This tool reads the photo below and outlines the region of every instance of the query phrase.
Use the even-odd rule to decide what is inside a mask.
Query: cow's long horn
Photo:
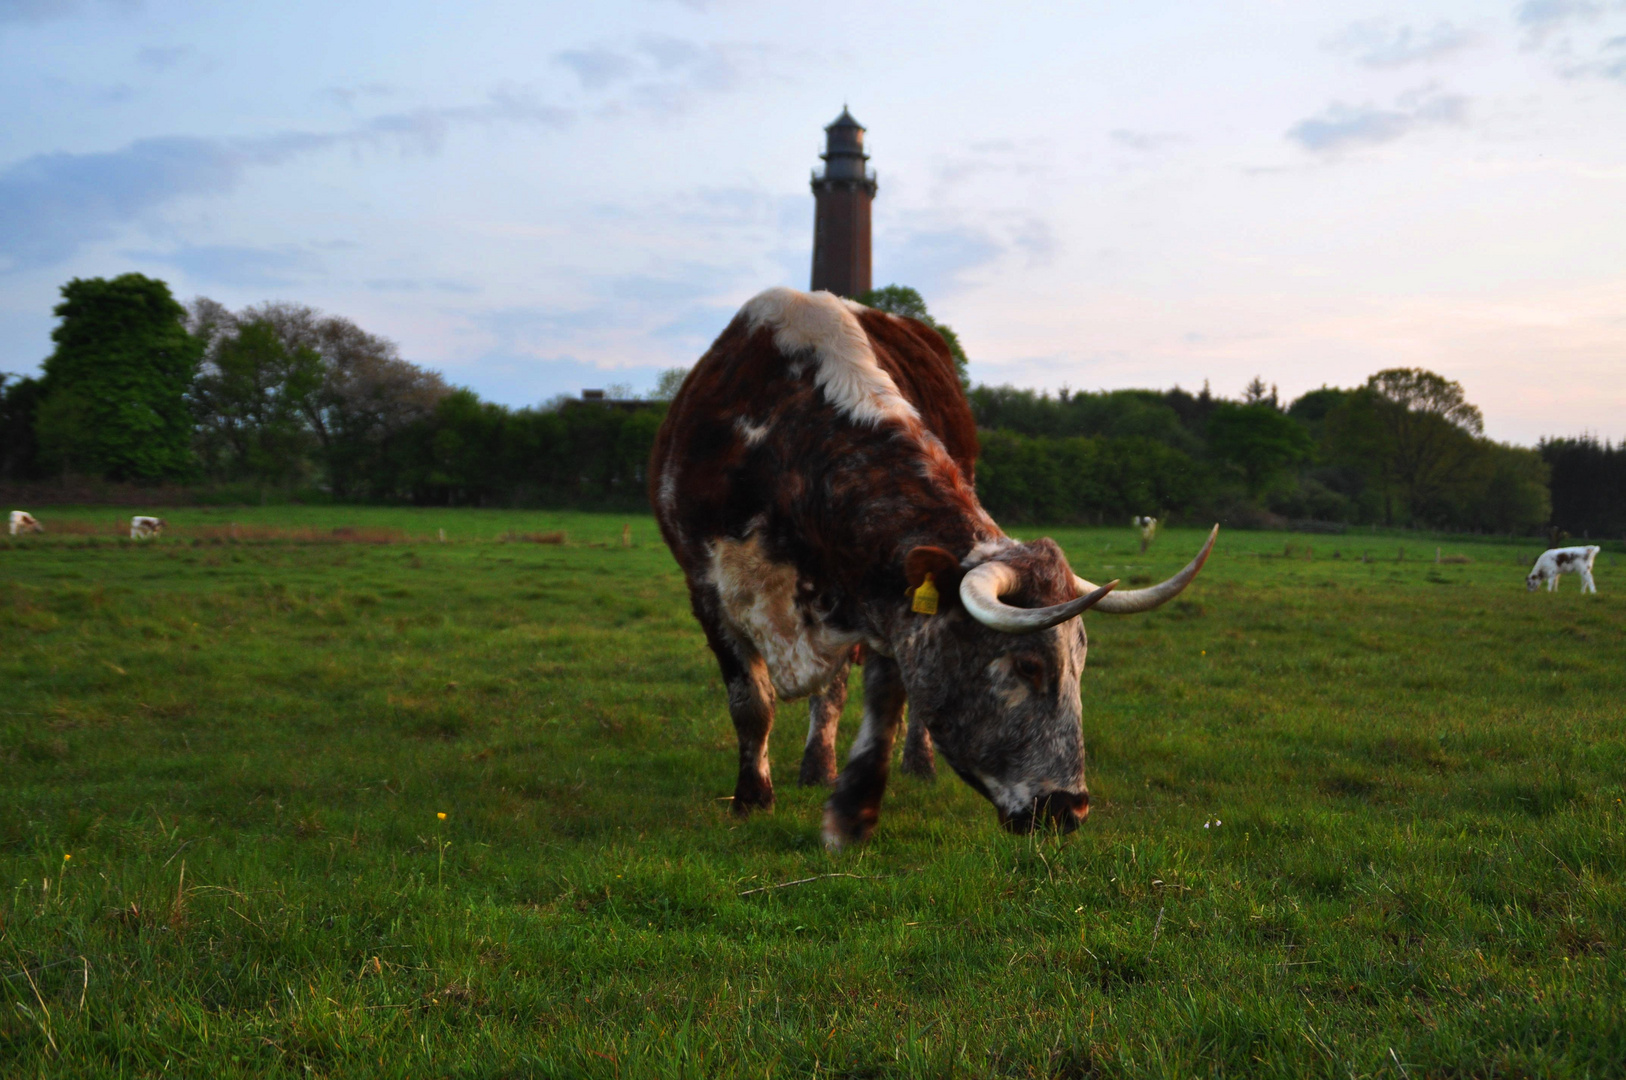
[[[1096,605],[1099,611],[1114,614],[1129,614],[1145,612],[1156,608],[1179,594],[1199,572],[1211,551],[1217,537],[1219,527],[1216,523],[1204,546],[1195,558],[1180,572],[1160,584],[1142,589],[1115,592]],[[1097,587],[1075,574],[1075,585],[1080,593],[1088,593]]]
[[[1021,583],[1018,573],[1006,563],[988,562],[972,568],[961,581],[959,595],[966,609],[976,620],[994,630],[1016,634],[1032,633],[1049,628],[1076,616],[1100,601],[1116,586],[1116,580],[1100,587],[1090,586],[1087,594],[1068,602],[1041,608],[1027,609],[1007,604],[999,597],[1017,589]]]

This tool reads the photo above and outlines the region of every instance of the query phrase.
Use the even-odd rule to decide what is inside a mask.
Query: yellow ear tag
[[[912,612],[934,616],[938,609],[939,594],[935,586],[932,573],[927,573],[919,586],[914,589],[913,593]]]

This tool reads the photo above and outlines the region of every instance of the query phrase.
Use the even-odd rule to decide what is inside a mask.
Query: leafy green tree
[[[193,472],[192,419],[186,398],[201,357],[201,341],[189,334],[183,322],[185,312],[162,281],[131,273],[112,279],[74,279],[61,288],[63,300],[53,311],[62,320],[52,335],[57,348],[45,362],[35,428],[46,463],[62,471],[82,472],[119,480],[151,480],[183,477]]]
[[[1209,449],[1216,457],[1236,467],[1242,472],[1249,496],[1258,497],[1289,467],[1308,460],[1314,450],[1314,443],[1305,427],[1273,406],[1262,402],[1250,404],[1219,403],[1208,419]]]
[[[394,343],[365,331],[346,318],[325,315],[309,306],[289,303],[261,304],[234,314],[213,300],[199,297],[190,304],[190,323],[195,334],[208,341],[211,357],[250,323],[269,328],[290,358],[315,356],[320,376],[317,387],[289,387],[285,398],[296,407],[310,439],[304,440],[303,472],[324,480],[334,495],[382,494],[395,489],[404,449],[397,444],[432,414],[450,390],[439,374],[402,360]],[[307,370],[296,364],[288,372]]]
[[[1388,369],[1375,374],[1339,408],[1346,414],[1335,421],[1329,413],[1329,431],[1342,440],[1341,453],[1347,458],[1365,462],[1383,496],[1385,521],[1442,522],[1451,518],[1450,505],[1462,503],[1464,490],[1482,480],[1486,461],[1480,438],[1484,426],[1480,410],[1468,402],[1460,384],[1423,369]]]
[[[1552,516],[1553,503],[1549,485],[1551,471],[1539,450],[1493,443],[1483,439],[1481,448],[1487,459],[1484,481],[1473,497],[1463,517],[1475,527],[1496,533],[1525,534],[1543,527]]]
[[[877,289],[868,290],[856,298],[857,302],[878,310],[919,320],[936,330],[946,343],[953,358],[962,386],[969,389],[968,360],[956,333],[948,326],[937,321],[929,312],[926,303],[918,291],[910,287],[894,284]]]
[[[39,455],[36,435],[36,416],[41,396],[41,384],[37,378],[17,378],[7,373],[0,373],[0,477],[15,480],[29,479],[37,476]]]
[[[258,319],[237,325],[235,333],[216,340],[194,385],[192,399],[198,422],[198,444],[209,469],[221,478],[255,480],[274,485],[288,486],[308,476],[315,441],[306,421],[312,398],[323,384],[323,358],[308,345],[287,346],[271,323]]]
[[[660,401],[671,401],[676,395],[691,369],[686,367],[674,367],[662,371],[657,378],[656,384],[650,395],[651,400]]]

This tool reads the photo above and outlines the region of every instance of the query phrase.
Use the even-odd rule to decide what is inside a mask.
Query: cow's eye
[[[1037,686],[1041,684],[1044,676],[1044,665],[1038,659],[1031,657],[1018,657],[1013,664],[1013,669],[1018,677],[1031,684]]]

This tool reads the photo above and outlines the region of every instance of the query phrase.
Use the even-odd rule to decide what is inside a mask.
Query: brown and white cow
[[[44,531],[43,526],[29,512],[14,510],[9,514],[9,533],[14,536],[25,533],[40,533]]]
[[[163,519],[151,516],[139,515],[131,517],[131,539],[148,539],[160,536],[166,524]]]
[[[973,488],[976,428],[945,345],[930,327],[822,293],[780,289],[766,291],[748,302],[686,378],[657,436],[650,469],[651,494],[662,533],[687,577],[693,609],[721,668],[740,749],[733,810],[740,815],[774,803],[767,744],[777,697],[815,696],[814,729],[819,728],[819,694],[840,708],[853,647],[865,646],[863,721],[825,811],[824,836],[830,847],[864,839],[875,826],[905,702],[946,763],[995,805],[1002,825],[1023,832],[1046,820],[1070,831],[1088,812],[1079,693],[1087,641],[1079,614],[1089,608],[1125,613],[1150,610],[1177,594],[1197,574],[1215,539],[1179,574],[1158,586],[1119,594],[1076,577],[1051,539],[1022,543],[1006,535],[981,507]],[[938,595],[935,614],[917,593],[928,580]]]

